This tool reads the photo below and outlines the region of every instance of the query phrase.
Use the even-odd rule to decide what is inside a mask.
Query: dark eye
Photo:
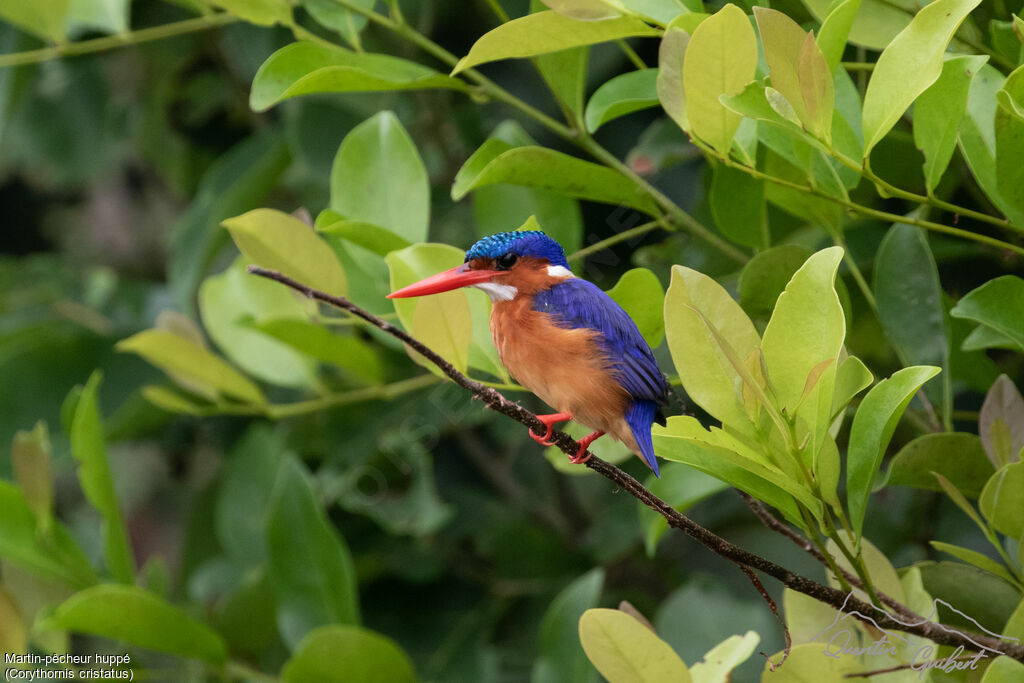
[[[518,256],[513,253],[506,253],[499,257],[496,261],[497,266],[499,270],[508,270],[517,262]]]

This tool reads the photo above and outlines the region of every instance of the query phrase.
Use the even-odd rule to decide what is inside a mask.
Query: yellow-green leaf
[[[683,66],[691,34],[681,29],[670,26],[663,37],[659,50],[659,66],[656,84],[657,95],[664,110],[684,131],[689,131],[690,125],[687,116],[686,94],[683,84]]]
[[[597,608],[587,610],[580,619],[579,626],[580,641],[589,659],[609,683],[690,683],[692,679],[684,663],[668,644],[660,638],[649,628],[632,616],[619,610]]]
[[[52,522],[53,500],[53,476],[51,466],[51,450],[47,424],[43,421],[39,421],[31,432],[19,430],[15,435],[11,451],[11,464],[15,480],[33,514],[42,533],[46,535]]]

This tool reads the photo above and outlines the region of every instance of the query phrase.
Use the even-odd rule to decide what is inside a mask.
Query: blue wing
[[[616,361],[615,378],[634,400],[649,400],[661,405],[666,405],[668,388],[651,350],[628,314],[602,290],[591,282],[577,278],[571,278],[537,294],[533,306],[535,310],[553,315],[561,326],[572,328],[586,327],[598,331],[603,349]]]
[[[659,470],[652,443],[651,426],[658,417],[658,407],[668,403],[668,387],[650,348],[627,313],[601,289],[589,281],[571,278],[535,295],[533,309],[553,315],[559,325],[570,328],[589,328],[597,331],[604,351],[615,361],[614,378],[627,392],[633,400],[625,416],[643,458],[658,476]]]

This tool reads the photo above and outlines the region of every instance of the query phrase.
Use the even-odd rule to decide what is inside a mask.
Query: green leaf
[[[636,324],[643,337],[652,348],[658,348],[664,336],[663,307],[664,291],[658,278],[652,271],[646,268],[635,268],[623,273],[616,285],[606,293],[625,310]]]
[[[473,325],[467,291],[460,289],[429,296],[394,300],[395,310],[404,328],[458,369],[463,370],[467,367],[469,350],[473,337]],[[393,291],[429,276],[456,266],[464,262],[464,252],[456,248],[440,244],[418,244],[387,255],[386,260],[390,270],[390,284]],[[413,352],[413,359],[436,374],[439,370],[432,364]]]
[[[609,683],[660,683],[666,681],[689,683],[693,680],[684,663],[668,644],[654,633],[652,629],[629,614],[619,610],[594,608],[587,610],[579,620],[579,638],[588,658]]]
[[[337,220],[328,220],[320,225],[318,215],[318,223],[315,229],[322,234],[335,235],[343,238],[380,256],[384,256],[389,253],[410,246],[409,242],[391,231],[373,224],[360,221],[353,221],[338,217]],[[338,215],[328,208],[327,212]]]
[[[667,342],[683,386],[689,396],[712,416],[727,425],[741,424],[749,420],[744,407],[740,376],[722,351],[701,316],[709,322],[733,348],[740,358],[745,359],[760,346],[760,337],[749,318],[721,285],[711,278],[695,270],[681,266],[674,266],[665,300],[664,319]]]
[[[257,209],[242,215],[223,221],[239,249],[249,261],[261,266],[278,271],[311,287],[335,295],[344,296],[347,292],[347,281],[341,265],[333,251],[310,227],[295,217],[273,209]]]
[[[842,0],[828,6],[827,15],[823,18],[817,39],[817,43],[820,48],[827,63],[830,71],[834,72],[839,64],[857,14],[861,4],[861,0]]]
[[[285,643],[294,650],[308,633],[317,627],[329,624],[358,624],[360,617],[355,572],[348,548],[322,511],[316,498],[307,472],[294,457],[288,456],[281,463],[269,508],[267,523],[267,548],[269,555],[269,574],[278,606],[278,628]]]
[[[783,660],[783,653],[779,652],[767,659],[761,678],[761,683],[820,683],[824,681],[844,681],[847,674],[861,670],[856,657],[823,656],[821,644],[807,643],[793,646]]]
[[[809,464],[813,467],[819,447],[825,438],[830,422],[836,367],[845,336],[846,328],[843,310],[834,287],[836,272],[843,255],[842,248],[832,247],[813,254],[794,275],[779,298],[763,335],[762,348],[770,380],[781,409],[788,415],[802,419],[804,432],[811,435]],[[809,380],[814,368],[824,368],[808,393]],[[803,438],[798,428],[798,438]]]
[[[548,7],[563,16],[579,21],[597,21],[621,16],[620,12],[611,5],[614,3],[607,3],[602,0],[539,0]]]
[[[883,486],[903,485],[920,489],[939,491],[944,489],[933,476],[933,472],[939,473],[955,484],[958,489],[974,499],[979,495],[985,483],[995,471],[985,456],[981,441],[977,435],[962,433],[938,433],[922,435],[903,447],[892,459]]]
[[[17,606],[9,592],[0,583],[0,647],[4,652],[18,655],[27,654],[27,641],[26,630]]]
[[[392,112],[383,111],[366,120],[347,135],[338,150],[331,172],[331,208],[347,219],[371,223],[391,231],[409,243],[426,241],[430,214],[429,183],[426,170],[415,146],[405,129]]]
[[[973,78],[987,61],[988,56],[958,56],[945,60],[939,78],[918,97],[914,106],[913,127],[914,143],[924,156],[924,170],[925,184],[929,194],[937,186],[952,157],[960,124],[966,110],[968,95]]]
[[[980,627],[997,634],[1009,618],[1020,599],[1019,589],[990,573],[959,562],[943,561],[939,562],[922,562],[913,566],[920,569],[924,587],[934,598],[947,602],[963,615],[940,606],[937,615],[945,626],[978,632]]]
[[[843,9],[842,23],[853,22],[847,30],[844,26],[839,26],[839,36],[830,39],[833,43],[832,48],[841,51],[848,39],[850,43],[878,51],[883,50],[910,22],[914,13],[921,7],[912,0],[863,0]],[[832,0],[802,0],[815,18],[824,23],[840,6]],[[820,33],[826,33],[824,25]],[[836,16],[833,21],[841,21]]]
[[[719,164],[715,168],[709,196],[710,207],[717,227],[731,241],[744,245],[762,248],[767,247],[770,240],[767,225],[764,181],[732,167]]]
[[[663,458],[681,462],[722,480],[777,508],[789,519],[802,527],[804,522],[793,499],[798,499],[817,516],[821,513],[821,502],[813,497],[809,491],[771,463],[762,455],[746,447],[743,443],[717,428],[706,430],[694,418],[687,416],[674,416],[669,418],[665,427],[655,426],[652,431],[656,454]]]
[[[742,117],[724,107],[718,97],[738,94],[754,76],[757,64],[757,41],[747,15],[734,4],[726,4],[723,8],[699,25],[690,38],[683,67],[683,87],[685,91],[687,117],[693,134],[707,142],[722,155],[729,155],[734,136]]]
[[[89,29],[109,33],[123,33],[128,31],[129,8],[130,0],[71,0],[65,19],[69,34],[73,34],[84,29]]]
[[[594,680],[594,676],[580,643],[579,623],[586,610],[595,607],[600,598],[605,576],[603,568],[596,568],[579,577],[562,590],[554,599],[543,616],[538,635],[539,653],[533,667],[530,683],[582,683]]]
[[[417,680],[412,663],[407,654],[390,638],[370,630],[350,625],[332,625],[318,628],[306,635],[298,644],[292,657],[285,664],[281,672],[281,679],[287,683],[305,683],[309,681],[318,681],[324,683],[412,683]]]
[[[234,446],[224,467],[214,510],[214,521],[218,540],[229,558],[243,564],[262,565],[267,559],[266,525],[269,506],[279,466],[279,457],[286,447],[280,434],[266,424],[256,424],[248,429],[244,435]]]
[[[868,157],[872,148],[886,135],[916,98],[938,79],[942,71],[943,55],[951,38],[967,15],[979,4],[981,0],[937,0],[922,8],[907,27],[897,35],[881,54],[875,66],[865,94],[863,112],[863,126],[865,143],[864,158]]]
[[[760,32],[766,60],[769,67],[772,86],[784,96],[808,131],[815,137],[829,141],[835,95],[830,70],[812,35],[804,31],[791,19],[781,12],[756,6],[754,12]]]
[[[138,333],[117,343],[115,349],[122,352],[136,353],[175,378],[185,388],[199,393],[212,400],[223,398],[258,404],[265,403],[266,399],[258,387],[223,360],[203,347],[185,338],[164,330],[150,329]]]
[[[658,99],[666,113],[685,131],[690,131],[690,126],[687,111],[686,93],[683,84],[683,72],[687,48],[690,41],[690,34],[682,29],[671,27],[665,31],[659,50],[659,67],[656,82],[656,91]]]
[[[1017,350],[1017,345],[1009,338],[998,331],[985,325],[977,325],[963,340],[960,349],[964,352],[983,350],[993,348],[1008,350]]]
[[[53,615],[45,619],[39,627],[45,629],[62,629],[99,636],[129,643],[135,646],[185,657],[200,659],[213,664],[221,664],[227,657],[226,646],[222,638],[207,626],[195,620],[180,608],[168,603],[156,595],[135,586],[111,584],[101,584],[84,590],[71,597],[58,607]]]
[[[693,683],[730,683],[732,670],[747,660],[752,655],[760,641],[760,637],[755,631],[747,631],[743,636],[737,635],[731,636],[705,654],[703,661],[697,663],[690,667],[690,675]]]
[[[903,603],[905,599],[904,590],[898,573],[884,553],[866,538],[861,538],[860,543],[860,555],[874,586],[899,602]],[[853,566],[847,558],[841,554],[838,545],[830,538],[826,545],[828,552],[835,558],[839,567],[845,569],[851,573],[855,573]],[[836,531],[847,544],[850,545],[855,541],[847,531]],[[836,588],[840,584],[833,576],[829,575],[829,584]]]
[[[998,377],[988,392],[981,408],[978,428],[985,454],[996,468],[1020,459],[1024,443],[1024,398],[1010,379],[1004,374]]]
[[[1024,65],[1010,73],[1000,90],[995,94],[999,105],[996,109],[994,128],[995,132],[996,170],[997,188],[1002,195],[1017,211],[1024,211],[1024,194],[1020,191],[1024,183],[1024,166],[1018,162],[1024,157]]]
[[[1024,211],[1020,210],[1001,192],[997,176],[995,119],[998,111],[997,95],[1005,80],[1002,74],[995,68],[986,64],[979,71],[971,83],[968,95],[966,111],[959,130],[958,141],[961,152],[975,178],[985,194],[1010,221],[1019,226],[1024,225]]]
[[[984,675],[980,683],[1013,683],[1024,678],[1024,664],[1005,655],[1002,655],[995,658],[985,671]]]
[[[1024,497],[1024,462],[1015,462],[1000,468],[988,481],[982,491],[979,501],[979,508],[992,527],[1013,539],[1018,539],[1024,536],[1024,506],[1020,505]]]
[[[699,0],[616,0],[617,6],[623,7],[626,11],[638,14],[664,27],[684,13],[703,12],[703,3]]]
[[[15,435],[11,450],[11,464],[15,480],[35,518],[41,533],[47,534],[53,519],[53,475],[51,465],[52,451],[47,426],[44,421],[39,421],[31,432],[19,430]]]
[[[65,33],[65,18],[69,9],[70,0],[5,0],[0,6],[0,17],[29,32],[41,38],[57,43],[64,43]]]
[[[302,354],[253,328],[253,323],[271,319],[295,319],[306,320],[315,306],[313,302],[297,296],[292,290],[268,279],[252,275],[246,271],[243,257],[239,257],[230,268],[219,274],[207,278],[199,289],[199,303],[202,322],[210,337],[230,359],[248,374],[274,384],[293,387],[310,387],[318,385],[313,362]],[[252,402],[263,402],[262,396],[248,395],[243,399]]]
[[[490,31],[477,40],[466,56],[461,59],[453,70],[452,75],[484,63],[505,59],[530,57],[557,51],[630,37],[646,36],[651,37],[659,35],[658,31],[639,20],[631,17],[620,17],[597,21],[577,21],[552,11],[545,11],[514,19]]]
[[[944,552],[978,568],[996,575],[1013,584],[1015,580],[1003,565],[981,553],[976,551],[951,544],[933,540],[929,541],[930,545],[940,552]]]
[[[674,462],[662,463],[660,479],[651,475],[645,484],[650,491],[680,512],[684,512],[697,503],[723,490],[730,488],[728,484],[699,470]],[[644,541],[648,557],[653,557],[660,539],[669,527],[664,517],[638,501],[637,507],[644,533]]]
[[[279,23],[286,26],[292,23],[292,17],[291,8],[287,0],[209,0],[210,3],[221,8],[247,22],[258,25],[269,26]]]
[[[122,583],[132,583],[134,579],[134,560],[114,488],[104,437],[97,395],[102,376],[98,370],[91,376],[80,396],[75,410],[70,433],[71,456],[79,463],[78,478],[86,497],[102,517],[101,531],[107,568],[113,578]]]
[[[975,320],[998,331],[1013,341],[1020,349],[1024,350],[1024,279],[1011,275],[1005,275],[989,281],[965,295],[950,312],[953,317]]]
[[[320,93],[366,92],[426,89],[443,89],[466,90],[465,84],[461,81],[411,61],[388,55],[346,51],[308,42],[296,42],[277,50],[262,64],[254,77],[250,94],[250,107],[255,111],[264,111],[284,100],[297,96]]]
[[[778,298],[793,275],[813,253],[809,249],[796,245],[780,245],[757,253],[743,268],[739,276],[738,289],[740,305],[751,316],[767,316],[773,311]]]
[[[380,357],[376,349],[356,336],[345,336],[333,333],[324,326],[300,320],[279,319],[266,321],[257,325],[256,329],[321,362],[333,365],[345,371],[346,377],[364,384],[378,384],[382,382],[384,371]]]
[[[835,386],[830,419],[835,420],[839,413],[844,410],[851,400],[861,391],[869,386],[874,379],[872,374],[860,359],[854,356],[849,356],[840,363],[836,373]]]
[[[452,198],[457,201],[476,188],[501,183],[543,189],[578,198],[618,205],[625,205],[652,215],[658,215],[659,209],[650,195],[619,173],[609,168],[543,147],[513,147],[502,140],[492,139],[484,143],[465,163],[456,176],[452,189]]]
[[[656,83],[659,73],[658,69],[643,69],[618,75],[600,86],[591,97],[586,107],[585,120],[587,130],[592,133],[609,121],[639,110],[657,106],[659,101]]]
[[[859,538],[869,497],[886,449],[899,420],[914,394],[926,382],[940,372],[940,367],[916,366],[902,369],[873,387],[861,403],[853,420],[847,456],[847,495],[852,527]]]
[[[368,21],[367,17],[344,8],[332,0],[302,0],[301,4],[319,24],[336,32],[344,38],[346,42],[358,50],[361,48],[360,34],[365,27]],[[368,10],[372,10],[377,0],[353,0],[354,4]]]
[[[21,491],[12,483],[0,479],[0,558],[22,567],[42,577],[56,579],[71,586],[80,587],[96,582],[96,576],[88,561],[65,527],[56,520],[51,524],[48,533],[44,533]]]

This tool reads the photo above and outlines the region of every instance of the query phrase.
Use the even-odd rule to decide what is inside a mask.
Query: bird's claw
[[[553,427],[555,423],[572,419],[572,414],[568,413],[558,413],[547,415],[538,415],[537,418],[546,428],[545,434],[539,435],[530,428],[529,433],[530,437],[539,444],[546,446],[552,446],[556,444],[551,438],[553,431]]]
[[[580,439],[577,443],[579,448],[575,456],[569,456],[569,462],[573,464],[582,464],[587,462],[593,456],[587,450],[591,443],[606,433],[600,430]]]
[[[550,446],[555,445],[553,441],[550,440],[553,430],[553,426],[549,424],[544,435],[539,435],[532,430],[532,427],[529,431],[529,434],[532,439],[538,443],[545,446]]]

